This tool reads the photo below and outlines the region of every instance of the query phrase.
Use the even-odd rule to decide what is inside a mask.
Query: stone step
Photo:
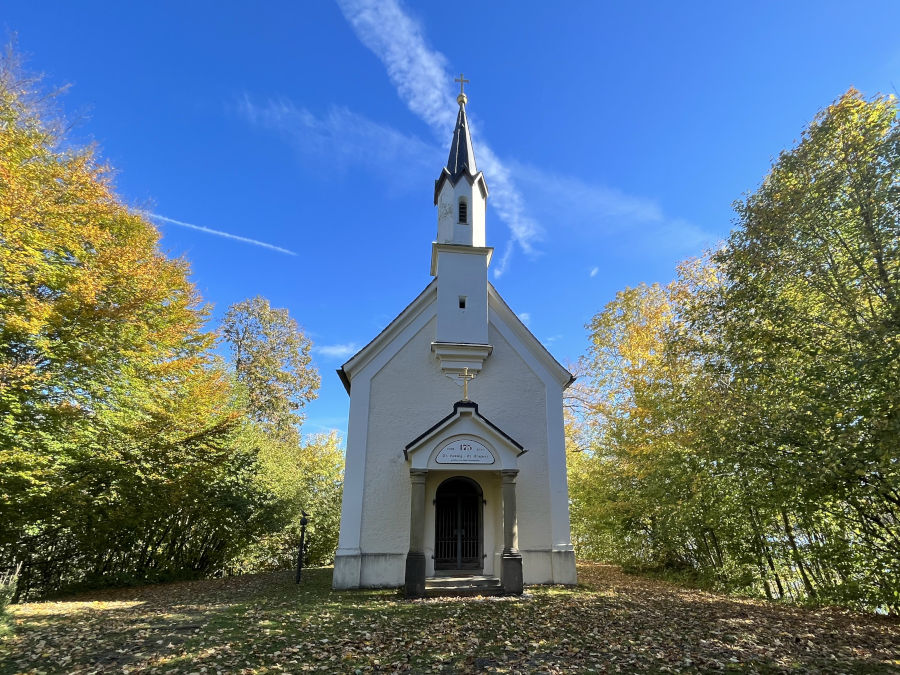
[[[499,578],[490,576],[445,576],[426,578],[426,588],[433,587],[446,587],[451,586],[466,585],[478,587],[488,587],[501,584]]]
[[[456,576],[452,577],[426,578],[426,597],[451,596],[501,595],[502,591],[500,580],[496,577],[480,576]]]

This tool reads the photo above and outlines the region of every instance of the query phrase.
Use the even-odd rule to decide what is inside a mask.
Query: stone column
[[[423,597],[425,593],[426,562],[424,550],[425,512],[425,482],[428,471],[421,469],[410,469],[411,491],[410,522],[410,546],[406,561],[405,580],[405,592],[408,597]]]
[[[504,592],[510,594],[523,594],[523,585],[522,557],[516,546],[517,540],[516,483],[518,470],[501,470],[504,531],[504,546],[501,558],[501,584]]]

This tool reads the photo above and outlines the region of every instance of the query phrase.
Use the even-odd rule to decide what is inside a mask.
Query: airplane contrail
[[[185,222],[154,213],[145,211],[141,211],[142,214],[152,219],[180,226],[233,240],[258,246],[293,256],[298,255],[294,251],[268,243],[222,231],[203,226]]]

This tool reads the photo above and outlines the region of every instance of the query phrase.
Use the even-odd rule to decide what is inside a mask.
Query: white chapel
[[[523,584],[576,583],[575,556],[571,545],[563,418],[563,393],[574,378],[528,330],[487,279],[493,249],[486,245],[485,220],[488,189],[484,175],[477,169],[466,114],[467,96],[459,93],[459,111],[447,161],[433,187],[438,225],[430,262],[433,280],[382,332],[337,371],[351,397],[340,533],[333,578],[333,588],[404,587],[410,597],[424,596],[427,578],[443,576],[495,577],[505,593],[522,593]]]

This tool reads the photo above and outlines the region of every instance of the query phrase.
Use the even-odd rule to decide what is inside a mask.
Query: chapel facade
[[[504,592],[521,594],[523,584],[576,583],[575,559],[570,536],[562,396],[574,378],[529,331],[487,279],[493,248],[486,246],[485,221],[488,187],[483,173],[477,170],[466,113],[467,95],[459,93],[459,110],[446,166],[435,181],[434,202],[437,209],[437,236],[432,245],[431,275],[435,278],[385,329],[337,371],[351,398],[340,533],[333,578],[334,589],[405,586],[408,596],[423,596],[427,578],[444,575],[499,577]]]

